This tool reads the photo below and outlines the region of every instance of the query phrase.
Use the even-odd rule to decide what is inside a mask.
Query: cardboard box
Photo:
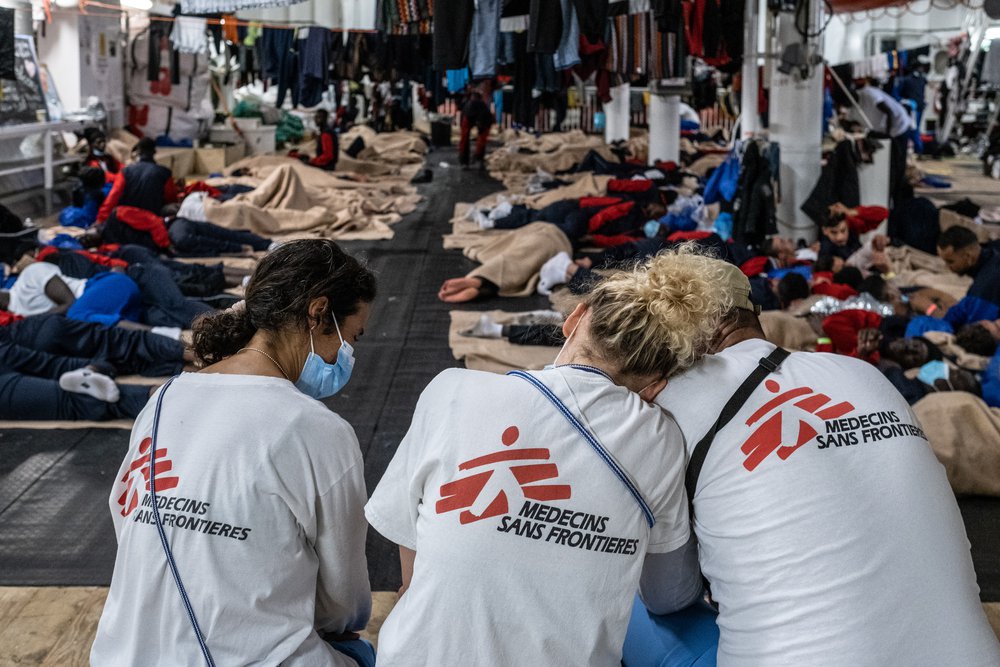
[[[276,126],[265,126],[257,129],[250,129],[244,130],[244,135],[246,140],[247,154],[252,155],[258,155],[272,153],[276,151]]]
[[[194,173],[201,174],[210,174],[223,172],[225,168],[245,157],[245,146],[242,142],[232,145],[208,146],[195,149]]]
[[[158,147],[155,157],[157,163],[170,169],[172,173],[173,178],[184,178],[189,174],[193,172],[195,163],[195,150],[192,148],[170,147]]]

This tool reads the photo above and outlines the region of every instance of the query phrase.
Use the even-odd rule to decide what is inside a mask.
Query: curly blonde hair
[[[731,293],[725,289],[727,269],[726,264],[689,243],[660,253],[632,270],[616,272],[596,285],[586,300],[591,311],[590,332],[594,352],[626,373],[645,375],[661,373],[668,377],[691,366],[706,353],[723,317],[732,307]]]

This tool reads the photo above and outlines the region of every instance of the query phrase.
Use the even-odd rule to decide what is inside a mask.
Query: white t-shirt
[[[364,629],[370,614],[371,599],[364,548],[367,528],[362,509],[366,498],[362,458],[353,429],[342,419],[283,379],[221,374],[183,374],[170,386],[164,399],[158,437],[156,486],[161,518],[181,576],[216,665],[262,664],[353,665],[352,661],[326,644],[317,633]],[[153,397],[136,420],[128,451],[108,500],[119,545],[111,587],[90,656],[93,665],[203,665],[203,658],[159,541],[142,475],[157,396]]]
[[[899,102],[883,91],[873,86],[867,85],[857,91],[859,105],[868,119],[873,125],[874,130],[884,132],[888,121],[888,132],[891,137],[897,137],[909,131],[913,125],[912,119],[909,113]],[[885,115],[878,105],[884,103],[890,111],[890,117],[887,122]],[[852,108],[852,117],[863,123],[863,121]]]
[[[534,373],[585,424],[633,480],[656,520],[651,530],[638,503],[587,441],[540,391],[522,378],[458,369],[441,372],[422,393],[409,430],[367,506],[366,514],[373,527],[388,539],[417,552],[412,582],[379,631],[379,663],[422,665],[618,665],[631,608],[646,552],[670,552],[684,545],[690,534],[682,479],[683,455],[678,428],[663,412],[593,369],[564,366]]]
[[[689,105],[683,102],[679,102],[680,119],[683,121],[687,121],[700,124],[700,117],[697,111]]]
[[[1000,649],[982,610],[963,521],[941,464],[936,459],[907,403],[875,367],[857,359],[821,353],[794,353],[751,396],[741,411],[719,432],[704,463],[694,500],[695,524],[702,569],[720,606],[719,665],[1000,665]],[[683,432],[689,453],[709,430],[733,392],[775,345],[755,338],[708,357],[691,370],[671,381],[656,401],[674,415]]]
[[[53,277],[58,277],[68,286],[75,298],[79,298],[84,292],[87,280],[72,278],[62,274],[58,266],[49,262],[40,261],[29,265],[22,270],[10,291],[9,311],[25,317],[49,312],[57,305],[45,294],[45,287]]]

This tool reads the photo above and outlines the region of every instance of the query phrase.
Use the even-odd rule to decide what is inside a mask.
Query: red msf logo
[[[126,484],[125,490],[117,501],[122,508],[121,515],[126,517],[137,507],[140,483],[136,483],[137,477],[141,475],[146,492],[150,490],[149,477],[149,467],[151,439],[147,437],[141,442],[139,450],[140,456],[134,460],[120,481]],[[167,458],[167,448],[156,449],[156,460],[154,473],[157,491],[162,491],[174,488],[178,485],[180,479],[176,476],[165,476],[164,474],[172,470],[172,461]]]
[[[768,391],[777,395],[766,403],[746,421],[747,426],[760,425],[741,447],[741,451],[747,456],[743,465],[748,471],[752,471],[774,451],[781,460],[786,460],[796,450],[817,436],[822,429],[824,421],[841,417],[854,410],[854,405],[845,401],[826,407],[833,400],[825,394],[815,393],[808,387],[795,388],[781,393],[780,385],[775,380],[767,380],[764,385]]]
[[[571,498],[571,486],[563,484],[534,484],[540,481],[556,478],[559,474],[555,463],[533,463],[514,465],[516,461],[548,460],[551,454],[547,448],[520,448],[500,450],[465,462],[458,466],[459,471],[484,470],[442,485],[440,489],[441,499],[436,503],[435,510],[439,514],[461,509],[460,524],[466,524],[506,513],[509,507],[509,501],[521,497],[538,501],[564,500]],[[510,447],[520,438],[517,426],[510,426],[503,432],[501,440],[505,447]]]

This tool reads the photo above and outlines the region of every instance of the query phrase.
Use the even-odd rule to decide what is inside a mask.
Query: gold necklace
[[[260,349],[251,347],[245,347],[240,350],[240,352],[245,351],[252,351],[260,353],[266,357],[275,365],[285,378],[285,379],[290,381],[289,377],[282,367],[271,355],[264,351]]]

